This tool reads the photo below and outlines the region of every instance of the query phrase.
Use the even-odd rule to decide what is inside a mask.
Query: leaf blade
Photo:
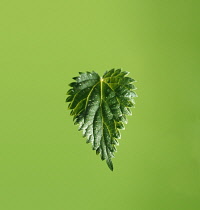
[[[71,113],[74,117],[74,124],[79,124],[79,130],[82,130],[84,138],[85,136],[87,140],[86,142],[92,144],[92,149],[96,150],[96,154],[100,154],[101,159],[106,161],[107,164],[111,171],[113,171],[113,164],[111,159],[113,158],[116,151],[116,145],[118,145],[118,139],[122,138],[119,129],[125,129],[124,124],[122,123],[127,123],[126,115],[132,115],[130,108],[134,106],[133,98],[137,96],[133,91],[136,88],[131,84],[135,81],[131,78],[126,76],[129,72],[123,71],[120,69],[111,69],[110,71],[106,71],[102,78],[95,72],[85,72],[87,73],[80,72],[78,77],[73,78],[76,82],[70,83],[71,89],[67,93],[68,96],[65,102],[69,102],[69,109],[71,109]]]

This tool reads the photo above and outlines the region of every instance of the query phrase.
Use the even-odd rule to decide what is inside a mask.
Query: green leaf
[[[126,75],[130,72],[121,71],[121,69],[106,71],[102,78],[96,72],[85,72],[87,73],[79,72],[79,77],[74,77],[75,82],[70,83],[71,89],[67,93],[68,97],[65,101],[70,102],[68,108],[71,109],[71,116],[73,114],[74,124],[79,124],[79,130],[83,130],[83,136],[87,138],[86,142],[92,144],[93,150],[96,150],[96,154],[100,154],[101,159],[106,161],[107,164],[110,169],[113,170],[113,166],[111,158],[114,157],[114,152],[116,152],[116,145],[118,145],[118,141],[121,137],[119,129],[124,129],[124,123],[127,123],[127,119],[126,115],[132,115],[130,108],[134,106],[134,100],[133,98],[137,96],[133,91],[135,88],[133,84],[134,80]]]

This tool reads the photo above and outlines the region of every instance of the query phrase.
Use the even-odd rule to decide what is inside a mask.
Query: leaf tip
[[[114,169],[113,164],[110,158],[109,157],[106,161],[107,164],[110,170],[113,171]]]

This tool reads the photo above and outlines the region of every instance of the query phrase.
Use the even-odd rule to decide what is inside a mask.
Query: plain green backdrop
[[[0,210],[92,210],[106,210],[110,209],[121,210],[200,210],[200,205],[200,56],[200,2],[193,0],[89,0],[70,1],[66,0],[19,0],[13,1],[1,0],[0,7],[0,113]],[[97,71],[100,75],[112,68],[121,68],[130,72],[130,76],[137,80],[137,93],[136,106],[122,135],[114,163],[114,172],[110,171],[85,141],[74,125],[65,101],[68,85],[79,71]]]

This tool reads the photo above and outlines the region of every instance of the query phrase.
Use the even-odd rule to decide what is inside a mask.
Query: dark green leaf
[[[124,125],[127,121],[126,115],[132,115],[130,108],[134,106],[134,102],[133,98],[137,96],[133,91],[135,88],[133,84],[134,80],[132,78],[125,76],[129,73],[125,71],[121,71],[121,69],[106,71],[102,78],[97,73],[93,72],[79,72],[80,76],[72,78],[77,82],[70,83],[71,89],[67,93],[68,97],[65,102],[69,102],[69,109],[72,109],[70,114],[74,116],[74,124],[79,124],[79,130],[83,130],[83,136],[87,138],[86,142],[92,144],[93,150],[96,150],[96,154],[100,154],[101,159],[106,161],[109,168],[113,171],[113,164],[111,158],[114,157],[114,152],[116,152],[116,145],[118,145],[118,141],[121,137],[119,129],[125,129]]]

